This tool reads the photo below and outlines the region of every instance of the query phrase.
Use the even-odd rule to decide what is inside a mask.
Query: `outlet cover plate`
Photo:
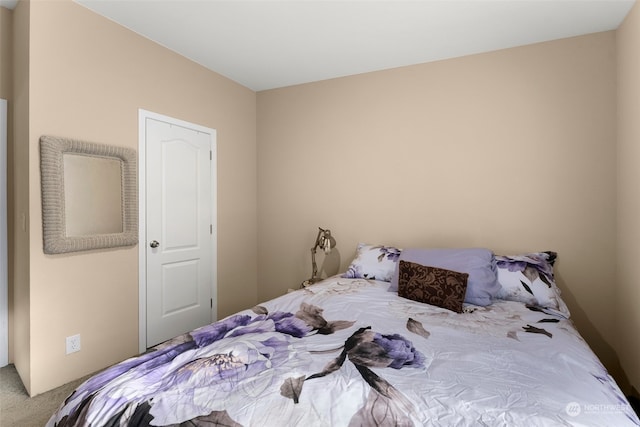
[[[80,336],[79,334],[67,337],[66,338],[66,354],[69,354],[74,353],[80,351],[81,347],[81,341]]]

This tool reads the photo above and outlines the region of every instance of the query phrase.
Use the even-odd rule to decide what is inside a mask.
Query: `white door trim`
[[[146,247],[147,243],[146,228],[146,119],[152,119],[167,122],[171,124],[207,133],[212,136],[211,147],[212,163],[211,184],[212,191],[211,204],[211,220],[214,228],[212,237],[211,272],[211,295],[213,302],[211,314],[213,320],[217,319],[217,232],[216,228],[217,224],[217,139],[216,130],[145,110],[139,108],[139,132],[138,155],[138,192],[139,204],[138,208],[139,216],[139,305],[139,352],[142,353],[147,350],[146,345],[147,340],[146,327],[146,309],[147,305],[146,290]]]
[[[6,99],[0,99],[0,367],[8,365],[8,256],[7,209],[7,103]]]

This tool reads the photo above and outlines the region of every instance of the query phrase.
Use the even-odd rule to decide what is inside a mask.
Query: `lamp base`
[[[302,282],[301,287],[301,288],[305,288],[313,285],[323,280],[322,278],[318,277],[313,277],[311,278],[306,280]]]

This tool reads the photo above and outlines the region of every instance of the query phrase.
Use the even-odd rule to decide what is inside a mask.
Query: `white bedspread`
[[[640,421],[611,377],[568,320],[526,307],[523,303],[499,301],[488,307],[467,306],[461,314],[404,299],[387,291],[388,283],[355,279],[332,278],[313,286],[288,294],[159,346],[156,351],[124,362],[109,369],[83,384],[47,425],[171,425],[189,421],[194,425],[293,426],[413,425],[422,426],[639,426]]]

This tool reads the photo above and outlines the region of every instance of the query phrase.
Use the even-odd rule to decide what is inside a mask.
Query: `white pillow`
[[[526,254],[506,256],[495,255],[498,275],[498,281],[502,287],[495,298],[522,302],[526,304],[556,311],[568,318],[570,314],[568,309],[560,296],[560,291],[555,282],[554,277],[553,264],[557,255],[555,252],[540,252]]]
[[[356,252],[356,256],[342,277],[347,278],[360,278],[390,282],[402,250],[394,247],[359,243]]]

